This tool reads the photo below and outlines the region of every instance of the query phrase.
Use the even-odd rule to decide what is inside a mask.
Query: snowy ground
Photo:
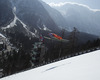
[[[60,61],[53,63],[37,68],[23,72],[16,74],[15,74],[11,76],[0,79],[1,80],[100,80],[100,50],[93,52],[82,55],[75,57],[74,57]]]

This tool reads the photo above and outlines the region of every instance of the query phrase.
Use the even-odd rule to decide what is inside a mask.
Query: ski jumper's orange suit
[[[61,40],[63,38],[53,33],[53,36],[58,39]]]

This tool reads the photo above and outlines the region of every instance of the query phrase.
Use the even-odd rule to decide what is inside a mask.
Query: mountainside
[[[55,22],[60,28],[65,28],[65,26],[67,30],[68,30],[66,26],[67,26],[66,23],[65,19],[60,12],[55,9],[51,7],[47,4],[45,2],[41,1],[41,2],[44,7],[48,12],[49,14]]]
[[[93,9],[90,8],[84,5],[76,3],[66,3],[60,6],[51,6],[56,9],[62,14],[65,19],[67,24],[66,23],[67,27],[70,27],[69,31],[70,29],[71,31],[73,27],[75,27],[80,31],[92,34],[99,36],[100,36],[99,33],[100,35],[100,21],[99,23],[100,19],[100,11]]]
[[[47,36],[49,31],[50,32],[59,33],[60,29],[55,23],[49,15],[48,13],[42,5],[38,0],[16,0],[18,1],[8,0],[9,1],[3,0],[3,1],[1,0],[0,2],[2,9],[0,10],[2,14],[0,14],[1,23],[0,28],[1,26],[0,32],[5,35],[6,35],[7,38],[7,36],[12,40],[10,41],[14,40],[12,41],[19,39],[16,36],[16,35],[19,36],[22,34],[23,36],[19,38],[25,39],[24,38],[25,36],[29,38],[29,39],[33,38],[39,38],[40,33],[41,34]],[[17,43],[21,42],[18,40],[19,41],[15,43]],[[30,47],[32,45],[31,43]],[[29,41],[31,40],[27,40]]]
[[[18,1],[8,0],[9,1],[3,0],[3,1],[1,0],[0,3],[2,5],[0,5],[3,9],[0,10],[0,11],[5,14],[0,15],[1,21],[2,23],[0,27],[0,32],[8,38],[11,42],[13,44],[18,47],[19,47],[20,44],[23,45],[24,49],[27,50],[31,50],[32,46],[32,44],[39,40],[40,35],[47,36],[47,37],[49,36],[48,33],[55,33],[61,36],[65,36],[64,37],[66,40],[71,32],[65,31],[64,30],[64,35],[63,35],[62,28],[66,28],[66,30],[70,30],[69,29],[73,30],[72,26],[73,27],[77,27],[78,30],[80,30],[80,34],[77,35],[79,43],[84,43],[88,41],[89,40],[93,40],[98,38],[99,37],[90,34],[82,33],[80,29],[81,28],[83,32],[85,28],[78,26],[80,25],[76,26],[74,25],[78,22],[76,20],[72,25],[71,23],[69,27],[70,19],[69,17],[68,22],[66,17],[67,16],[67,13],[66,15],[62,15],[60,12],[50,7],[50,6],[39,0],[16,0]],[[50,45],[46,42],[48,42],[48,39],[46,39],[45,42],[48,45],[46,46]],[[30,42],[29,44],[25,42]],[[72,11],[72,13],[70,15],[74,13]],[[63,7],[62,11],[64,9]],[[65,18],[63,17],[64,16],[65,16]],[[83,24],[82,26],[84,26]],[[93,30],[95,30],[94,28]],[[86,40],[83,40],[84,39]],[[29,46],[26,46],[27,45]]]
[[[61,28],[65,28],[67,24],[66,25],[66,21],[64,17],[56,10],[52,8],[43,2],[39,0],[40,1],[36,0],[28,0],[28,1],[26,0],[22,1],[24,0],[19,0],[15,1],[11,0],[5,1],[7,0],[2,1],[2,0],[1,1],[0,3],[4,3],[0,5],[3,7],[1,8],[5,8],[4,9],[2,13],[6,14],[1,16],[3,22],[1,26],[0,25],[1,29],[0,31],[5,35],[10,37],[8,38],[11,38],[11,41],[17,40],[18,39],[15,35],[20,36],[21,33],[24,36],[28,37],[29,39],[33,38],[39,38],[39,35],[42,34],[44,36],[48,36],[48,33],[52,33],[50,32],[56,33],[60,35],[62,35],[60,27]],[[65,36],[68,36],[69,34],[70,33],[66,31],[65,34]],[[89,39],[91,40],[97,38],[97,37],[94,36]],[[92,35],[84,34],[86,35],[82,38],[85,38],[85,36],[90,36]],[[25,38],[23,37],[19,37],[23,39]],[[80,37],[79,39],[81,41],[82,41]],[[88,38],[85,42],[89,40]],[[10,16],[6,16],[5,15],[8,15]],[[19,40],[18,40],[18,44],[19,42]],[[13,42],[14,44],[16,43],[14,42]],[[5,19],[6,19],[7,20],[3,20]],[[0,10],[2,11],[2,9]],[[9,13],[7,14],[5,13]],[[5,17],[2,17],[4,16],[5,16]],[[14,40],[13,38],[14,36]],[[27,40],[29,41],[31,40]],[[7,6],[4,6],[5,5]],[[24,43],[23,44],[24,46]]]
[[[48,13],[42,5],[38,0],[27,0],[29,1],[26,0],[22,1],[24,0],[20,0],[16,1],[15,8],[16,6],[16,13],[19,18],[26,24],[29,26],[30,30],[34,31],[33,27],[39,30],[42,29],[44,30],[44,28],[48,28],[48,30],[55,31],[59,31],[59,29],[55,23],[49,15]]]

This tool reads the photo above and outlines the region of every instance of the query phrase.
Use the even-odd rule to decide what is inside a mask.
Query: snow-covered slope
[[[100,50],[96,51],[82,55],[75,57],[67,59],[60,61],[50,64],[37,68],[30,70],[20,73],[7,77],[0,79],[1,80],[100,80],[100,61],[99,63],[100,59]]]
[[[0,33],[0,36],[4,38],[6,38],[4,35]]]

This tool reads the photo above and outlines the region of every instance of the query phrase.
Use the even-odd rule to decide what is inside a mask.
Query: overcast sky
[[[100,0],[43,0],[44,2],[49,3],[53,3],[66,2],[74,2],[87,5],[91,8],[96,9],[100,9]]]

